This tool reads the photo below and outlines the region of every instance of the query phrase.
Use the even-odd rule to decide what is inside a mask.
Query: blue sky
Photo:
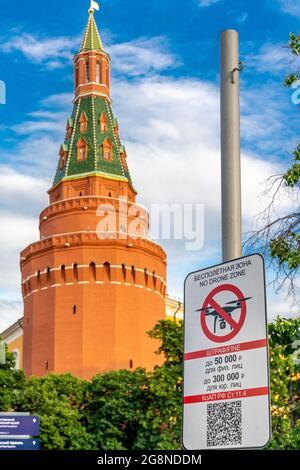
[[[291,92],[282,87],[283,76],[292,68],[286,45],[290,31],[300,33],[300,5],[293,1],[269,0],[163,0],[103,0],[100,11],[95,16],[105,45],[111,55],[113,108],[120,122],[121,135],[127,147],[128,161],[140,201],[148,205],[152,203],[205,203],[205,246],[200,252],[186,252],[183,245],[177,241],[164,243],[169,259],[169,293],[181,298],[183,281],[188,272],[220,262],[220,166],[219,143],[219,32],[230,27],[240,32],[240,54],[246,65],[241,84],[242,126],[243,210],[245,231],[252,226],[255,214],[265,206],[266,200],[259,198],[265,178],[284,169],[299,138],[299,108],[291,103]],[[22,314],[19,284],[18,253],[27,244],[37,239],[38,214],[47,204],[46,190],[50,187],[57,161],[59,145],[64,135],[66,117],[71,111],[73,83],[72,55],[77,51],[87,20],[88,0],[39,2],[31,0],[19,1],[0,0],[0,77],[7,85],[7,105],[0,105],[0,146],[1,248],[0,329]],[[288,307],[283,293],[277,296],[269,289],[269,318],[278,313],[286,314]]]

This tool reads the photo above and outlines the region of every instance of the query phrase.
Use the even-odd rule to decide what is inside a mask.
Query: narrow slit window
[[[85,81],[87,84],[90,80],[90,76],[89,63],[88,60],[85,64]]]
[[[97,61],[96,64],[96,81],[97,83],[101,83],[101,65],[99,61]]]

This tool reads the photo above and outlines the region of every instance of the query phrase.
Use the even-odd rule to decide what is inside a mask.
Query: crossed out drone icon
[[[246,303],[253,297],[245,297],[241,291],[235,286],[228,284],[227,285],[218,286],[218,287],[212,290],[205,300],[201,308],[196,310],[196,312],[200,312],[200,319],[203,331],[209,339],[219,342],[223,342],[232,338],[239,332],[243,325],[246,315]],[[231,300],[221,305],[216,299],[217,294],[226,292],[226,291],[237,297],[235,300]],[[221,331],[226,329],[228,325],[230,329],[230,333],[224,335],[220,335]],[[211,325],[207,321],[208,317],[212,317],[214,319],[213,324],[213,332]],[[233,313],[238,311],[239,309],[240,311],[239,319],[234,318]]]
[[[219,326],[221,330],[225,329],[226,327],[226,322],[222,316],[212,307],[206,307],[195,311],[200,312],[204,311],[206,316],[213,316],[214,318],[214,333],[216,333],[217,326],[217,322],[219,319]],[[238,299],[233,301],[227,302],[226,305],[231,304],[236,304],[234,305],[226,306],[221,308],[231,317],[232,316],[232,312],[238,309],[240,309],[241,305],[242,302],[246,302],[248,300],[252,298],[253,297],[248,297],[246,298]],[[231,330],[233,329],[232,325],[230,325]]]

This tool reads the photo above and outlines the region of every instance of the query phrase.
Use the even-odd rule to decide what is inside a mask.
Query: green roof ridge
[[[86,50],[94,50],[98,49],[104,51],[104,48],[101,39],[94,17],[93,12],[90,12],[89,17],[85,31],[83,40],[80,48],[80,52],[82,52]]]

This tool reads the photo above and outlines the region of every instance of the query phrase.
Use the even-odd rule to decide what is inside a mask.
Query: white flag
[[[91,0],[91,8],[95,9],[95,10],[99,11],[99,4],[95,1]]]

